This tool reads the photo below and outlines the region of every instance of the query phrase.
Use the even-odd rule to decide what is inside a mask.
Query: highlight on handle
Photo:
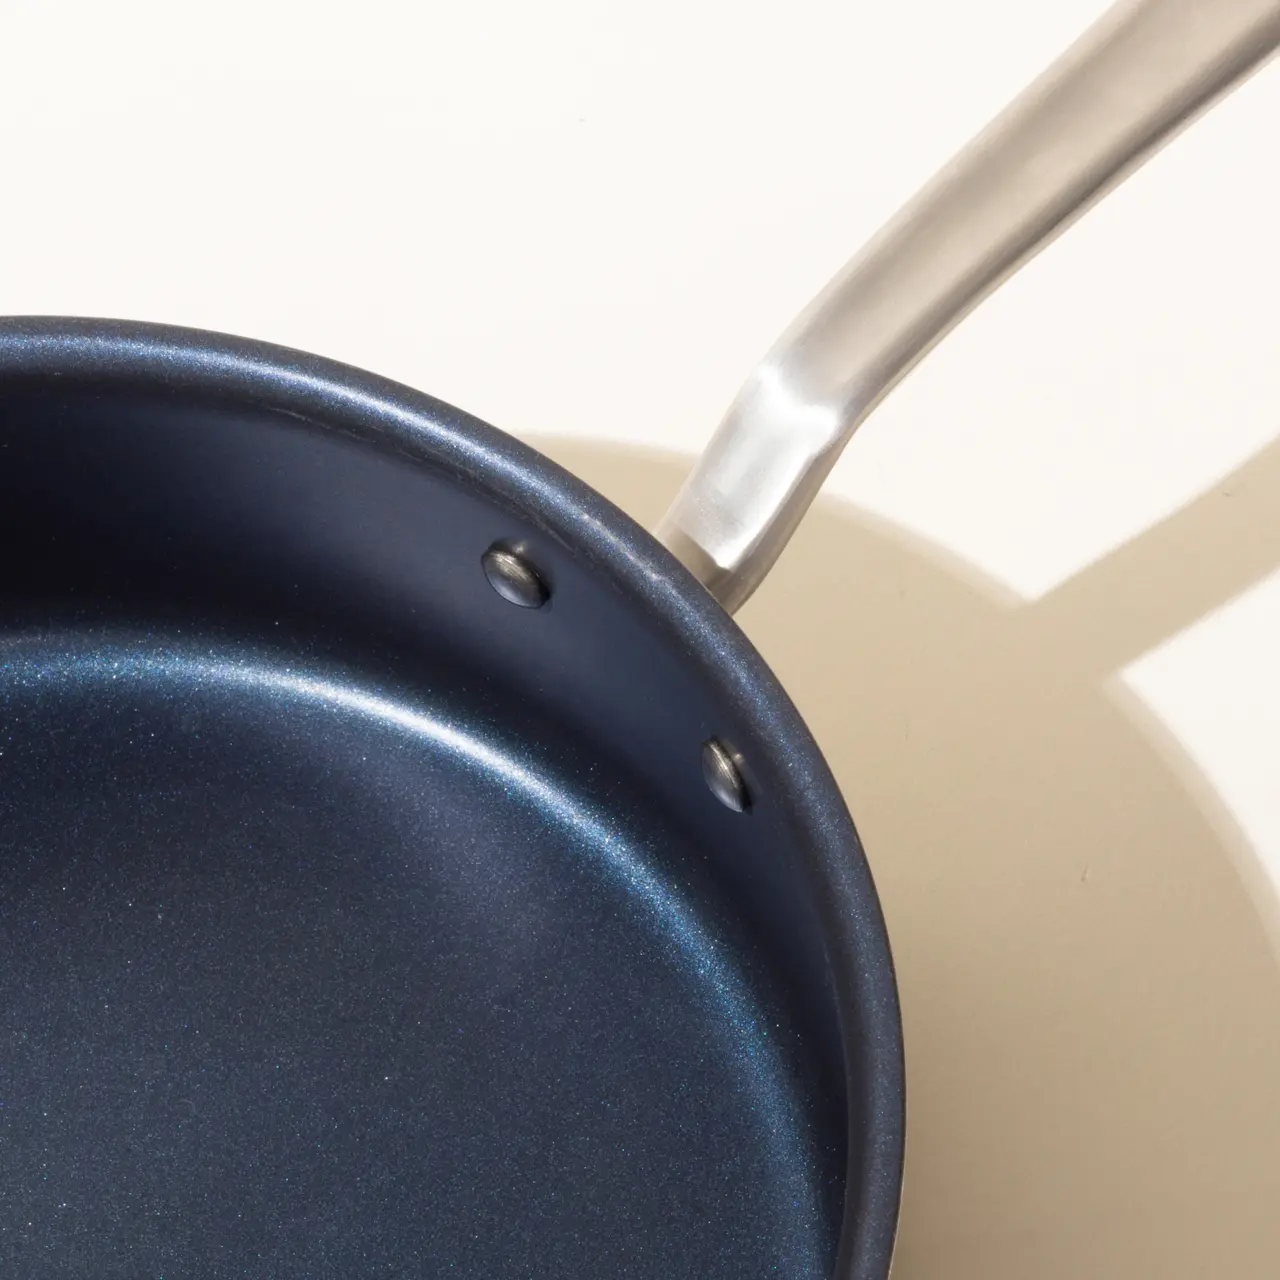
[[[1114,7],[991,124],[852,260],[794,322],[749,378],[655,533],[731,613],[746,601],[771,568],[855,430],[893,386],[972,308],[1205,109],[1258,69],[1280,46],[1280,0],[1128,0]]]

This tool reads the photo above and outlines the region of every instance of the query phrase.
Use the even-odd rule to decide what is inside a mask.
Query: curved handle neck
[[[889,390],[974,306],[1196,116],[1262,64],[1280,45],[1280,0],[1133,0],[1115,7],[980,135],[857,256],[806,309],[754,371],[657,530],[657,536],[696,574],[730,613],[744,603],[772,566],[854,431]]]

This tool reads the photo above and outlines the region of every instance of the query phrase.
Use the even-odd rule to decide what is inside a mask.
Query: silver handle
[[[1134,0],[1115,6],[927,186],[812,302],[750,376],[656,533],[731,613],[743,604],[771,568],[854,431],[889,390],[973,307],[1200,112],[1255,70],[1280,44],[1280,0]]]

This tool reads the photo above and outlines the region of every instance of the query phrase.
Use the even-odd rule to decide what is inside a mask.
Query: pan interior
[[[783,985],[724,897],[696,836],[659,820],[644,790],[593,755],[573,752],[536,718],[522,726],[468,700],[444,667],[395,689],[346,668],[171,628],[128,634],[75,625],[11,633],[0,647],[0,1226],[7,1273],[29,1277],[276,1276],[816,1277],[830,1274],[839,1222],[843,1151],[837,1118],[812,1083],[823,1074],[789,1020]]]

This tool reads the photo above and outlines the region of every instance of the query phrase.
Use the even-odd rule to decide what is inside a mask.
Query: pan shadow
[[[1246,839],[1177,742],[1120,683],[1116,672],[1280,564],[1280,442],[1254,456],[1232,477],[1036,601],[1023,604],[947,553],[845,503],[821,499],[740,621],[797,702],[842,785],[868,850],[886,912],[901,986],[908,1060],[908,1160],[895,1280],[1110,1280],[1274,1277],[1280,1244],[1280,983],[1276,905]],[[691,459],[592,441],[544,439],[533,443],[651,527],[691,465]]]

